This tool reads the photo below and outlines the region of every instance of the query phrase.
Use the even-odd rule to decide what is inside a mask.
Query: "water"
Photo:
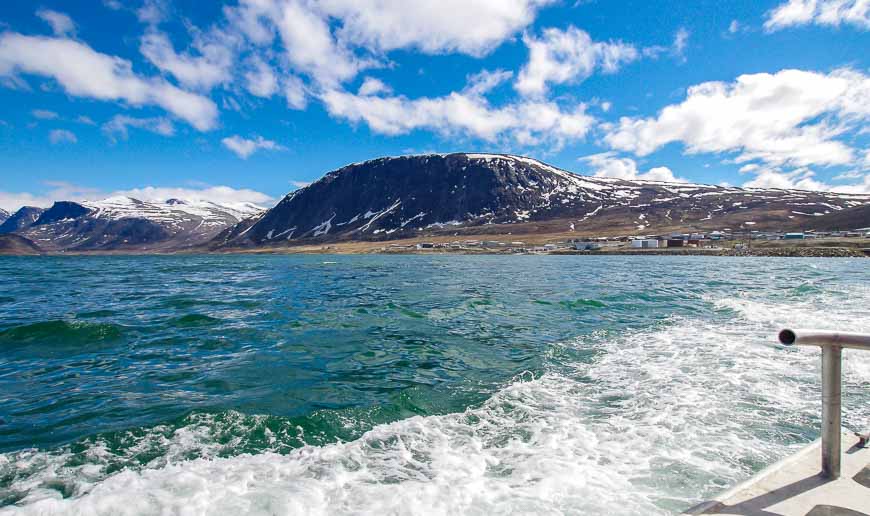
[[[870,331],[870,269],[863,260],[672,257],[156,256],[150,257],[0,258],[0,514],[409,514],[413,513],[670,514],[705,499],[813,440],[819,425],[819,351],[774,347],[773,336],[782,325]],[[845,425],[860,428],[870,423],[870,354],[844,353]]]

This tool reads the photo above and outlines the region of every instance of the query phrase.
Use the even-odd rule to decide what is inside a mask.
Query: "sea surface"
[[[75,257],[0,257],[0,514],[588,514],[633,515],[672,514],[712,496],[817,438],[820,421],[819,351],[787,348],[775,345],[775,333],[784,325],[870,332],[870,261],[847,259],[592,256],[221,256]],[[857,430],[870,426],[870,353],[844,351],[844,424]]]

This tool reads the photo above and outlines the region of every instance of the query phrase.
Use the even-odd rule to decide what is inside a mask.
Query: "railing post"
[[[832,479],[839,479],[841,472],[841,391],[842,349],[847,348],[870,351],[870,334],[825,331],[821,330],[783,329],[778,336],[780,343],[786,345],[819,346],[822,351],[822,443],[822,476]]]
[[[841,380],[842,348],[838,346],[822,346],[822,475],[831,479],[836,479],[840,477],[841,467],[841,396],[842,384]]]

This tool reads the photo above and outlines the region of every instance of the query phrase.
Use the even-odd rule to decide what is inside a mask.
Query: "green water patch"
[[[172,326],[188,328],[193,327],[211,326],[220,323],[220,319],[203,314],[189,314],[172,320],[171,323]]]
[[[558,305],[571,310],[583,310],[604,308],[608,305],[600,301],[592,299],[582,299],[559,301]]]
[[[409,309],[393,303],[387,303],[386,307],[408,317],[416,319],[424,319],[425,317],[424,315]]]
[[[0,345],[54,344],[75,345],[101,343],[115,341],[123,337],[123,326],[105,323],[100,324],[79,322],[69,322],[61,320],[53,320],[34,323],[10,328],[0,331]]]

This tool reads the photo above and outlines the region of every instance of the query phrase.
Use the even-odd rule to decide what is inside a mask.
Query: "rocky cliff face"
[[[870,203],[870,196],[767,189],[745,189],[707,185],[626,180],[580,176],[523,156],[481,154],[451,154],[384,158],[350,165],[329,173],[320,180],[290,194],[272,209],[223,232],[211,244],[216,247],[236,247],[285,244],[289,242],[361,239],[372,240],[457,232],[502,233],[589,231],[621,231],[636,233],[671,227],[707,229],[733,228],[751,220],[755,228],[800,226],[805,219]]]
[[[116,197],[99,201],[78,202],[60,201],[34,217],[37,211],[32,211],[27,215],[20,210],[13,217],[19,216],[14,228],[6,228],[30,239],[47,251],[69,250],[74,251],[109,250],[173,250],[196,246],[211,239],[222,230],[262,211],[259,207],[245,204],[226,206],[208,202],[191,202],[174,199],[166,202],[145,202],[125,197]]]
[[[37,221],[45,210],[37,207],[26,206],[21,208],[7,218],[0,226],[0,234],[11,233],[27,228]]]
[[[11,215],[10,213],[2,209],[0,209],[0,225],[6,221]]]

